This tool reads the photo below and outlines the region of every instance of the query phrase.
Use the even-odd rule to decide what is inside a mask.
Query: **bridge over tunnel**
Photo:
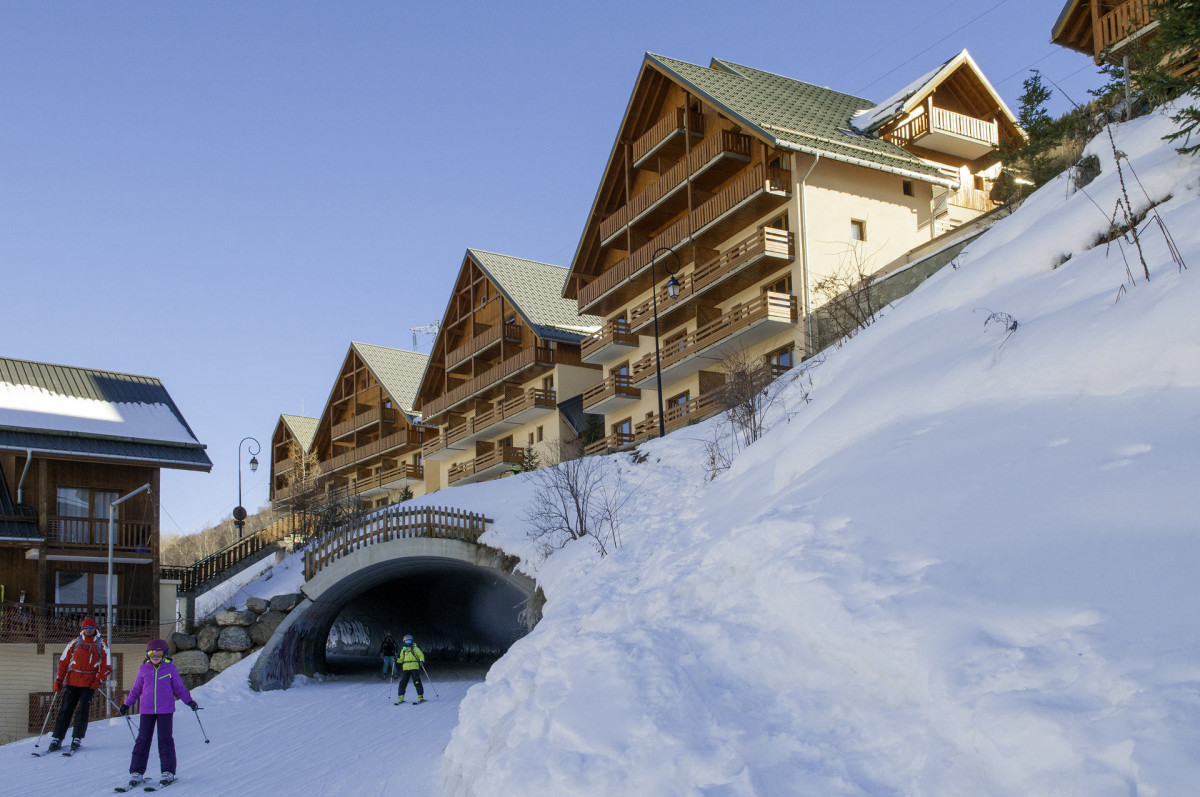
[[[400,641],[405,633],[413,635],[431,667],[437,662],[490,662],[499,657],[536,622],[535,612],[525,611],[536,588],[532,580],[511,570],[512,560],[495,551],[469,542],[448,539],[408,538],[372,544],[346,555],[318,572],[301,590],[307,599],[291,612],[261,652],[250,676],[255,689],[287,688],[297,674],[348,674],[380,670],[379,648],[387,631]]]

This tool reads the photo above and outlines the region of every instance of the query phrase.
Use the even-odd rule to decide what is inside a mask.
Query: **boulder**
[[[184,651],[191,650],[196,648],[196,640],[194,636],[178,632],[174,632],[169,636],[167,640],[172,650],[177,651]]]
[[[196,647],[202,652],[210,654],[217,650],[219,637],[221,632],[220,628],[214,625],[208,625],[201,628],[197,635],[197,643]]]
[[[216,614],[216,621],[218,625],[228,627],[237,626],[242,627],[246,627],[252,624],[255,620],[257,616],[253,611],[240,611],[228,610]]]
[[[264,646],[278,627],[287,616],[285,612],[272,610],[260,616],[258,621],[248,629],[249,636],[255,646]]]
[[[305,596],[299,593],[286,594],[276,595],[271,598],[270,607],[273,610],[288,612],[297,606],[300,602],[304,600]]]
[[[243,652],[233,651],[220,651],[212,656],[210,662],[210,669],[217,672],[221,672],[241,660],[244,656]]]
[[[246,608],[258,615],[262,615],[270,609],[270,601],[266,599],[255,597],[247,598],[246,604]]]
[[[201,650],[188,649],[178,652],[172,660],[180,674],[189,676],[202,675],[208,671],[210,665],[209,656]]]
[[[251,640],[245,628],[238,626],[229,626],[221,630],[218,641],[218,648],[224,651],[237,651],[239,652],[247,650],[252,646]]]

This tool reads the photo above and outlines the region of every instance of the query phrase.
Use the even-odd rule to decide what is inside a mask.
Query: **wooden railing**
[[[62,516],[48,516],[47,521],[46,544],[56,547],[76,546],[83,547],[108,547],[108,519],[81,518]],[[115,550],[151,553],[155,550],[157,539],[155,524],[145,521],[115,520],[113,526],[114,531],[113,546]]]
[[[963,188],[958,191],[948,195],[947,200],[948,204],[981,212],[986,212],[999,206],[999,203],[993,202],[990,198],[989,192],[972,188]]]
[[[432,507],[407,507],[395,505],[372,515],[361,523],[314,544],[304,553],[304,578],[309,581],[326,566],[353,552],[370,545],[405,538],[420,538],[450,539],[475,543],[491,521],[480,514],[454,508]]]
[[[450,468],[447,475],[448,482],[453,483],[465,477],[479,473],[493,466],[504,464],[514,464],[519,465],[524,462],[524,450],[514,446],[497,446],[496,448],[473,459]]]
[[[77,631],[79,622],[85,617],[93,617],[101,630],[107,626],[107,606],[103,604],[72,604],[56,603],[47,606],[47,612],[52,622],[74,627]],[[153,624],[157,627],[158,617],[154,615],[154,606],[138,605],[115,605],[113,609],[113,629],[129,627],[144,628]]]
[[[583,359],[612,343],[620,343],[634,346],[638,345],[638,336],[631,332],[628,320],[624,319],[616,319],[606,323],[599,331],[590,335],[583,340],[581,346],[581,355]]]
[[[378,407],[362,412],[347,420],[332,426],[331,436],[335,439],[344,436],[364,427],[377,422],[394,423],[397,419],[397,411],[393,408]]]
[[[950,133],[985,143],[994,146],[998,146],[998,135],[997,124],[993,121],[987,121],[959,113],[932,106],[932,124],[935,131]]]
[[[556,351],[548,347],[532,346],[499,363],[484,373],[450,390],[422,406],[422,413],[426,418],[430,418],[500,381],[526,368],[536,365],[554,366]]]
[[[591,407],[609,398],[620,396],[636,399],[641,397],[640,389],[632,387],[629,374],[615,373],[606,378],[600,383],[590,388],[584,392],[582,401],[585,412]]]
[[[497,324],[492,326],[482,333],[475,336],[449,353],[446,359],[446,368],[452,368],[487,347],[492,345],[500,340],[502,325]]]
[[[281,518],[263,529],[232,544],[190,565],[184,566],[160,566],[160,578],[180,581],[179,592],[196,594],[202,586],[220,580],[224,574],[249,557],[289,536],[302,535],[304,531],[293,515]]]
[[[420,446],[424,444],[427,434],[427,427],[419,426],[411,426],[382,438],[348,450],[321,463],[325,472],[332,472],[369,459],[395,449]]]
[[[747,263],[767,254],[782,259],[794,260],[794,238],[792,233],[772,228],[762,228],[681,279],[678,298],[672,300],[665,286],[659,290],[658,305],[660,312],[669,307],[675,307],[736,271]],[[637,329],[652,318],[653,300],[648,299],[630,309],[628,313],[630,328]]]
[[[637,163],[669,136],[683,130],[685,125],[685,120],[688,116],[683,107],[678,107],[665,115],[633,143],[631,149],[632,162]],[[703,134],[703,116],[699,114],[691,114],[691,121],[692,133]]]
[[[765,319],[789,322],[796,319],[796,298],[790,295],[772,292],[767,292],[724,313],[719,317],[691,332],[674,339],[660,347],[661,368],[665,370],[672,365],[716,343],[734,336],[747,327]],[[655,371],[655,356],[652,351],[634,363],[632,367],[632,379],[636,383]]]
[[[616,432],[606,437],[596,441],[586,446],[584,451],[585,455],[591,455],[602,454],[606,452],[619,449],[634,442],[636,437],[631,433],[619,432]]]
[[[699,231],[727,213],[736,205],[765,189],[774,192],[790,193],[790,170],[757,164],[749,169],[717,194],[701,205],[692,213],[692,232]]]
[[[747,158],[751,156],[752,139],[747,135],[723,129],[719,134],[711,136],[688,153],[689,173],[694,175],[697,171],[711,162],[716,157],[727,154]]]
[[[1150,23],[1153,19],[1152,10],[1162,0],[1130,0],[1099,18],[1100,50],[1104,50],[1128,37]]]

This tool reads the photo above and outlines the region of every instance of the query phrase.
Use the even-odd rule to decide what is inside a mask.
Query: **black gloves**
[[[127,705],[122,705],[120,709],[120,715],[124,717],[128,715],[130,711],[130,707]]]
[[[187,704],[194,712],[199,710],[199,706],[195,700],[190,700]]]

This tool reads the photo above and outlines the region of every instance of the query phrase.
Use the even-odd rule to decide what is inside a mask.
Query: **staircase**
[[[279,543],[296,538],[301,534],[300,525],[294,516],[287,516],[276,521],[261,530],[230,545],[188,566],[161,566],[159,579],[180,581],[177,592],[193,598],[215,585],[241,572],[279,549]]]

